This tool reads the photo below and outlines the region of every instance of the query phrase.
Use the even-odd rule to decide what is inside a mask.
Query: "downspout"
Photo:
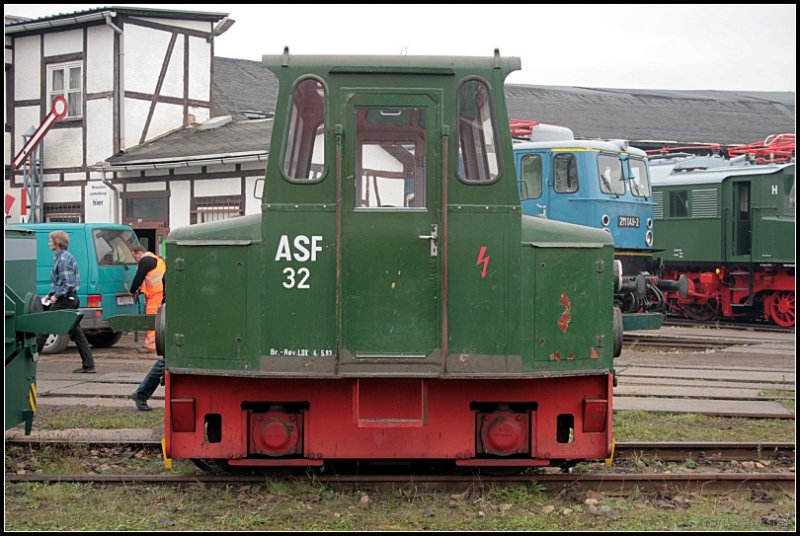
[[[123,30],[114,24],[111,19],[117,14],[112,12],[104,14],[106,25],[114,31],[119,37],[119,49],[118,53],[119,75],[119,80],[114,81],[118,83],[116,99],[118,108],[119,134],[119,151],[125,150],[124,105],[124,37]]]
[[[114,192],[113,206],[112,211],[112,215],[113,223],[121,223],[121,219],[119,213],[119,206],[120,198],[119,191],[115,185],[108,179],[106,177],[106,170],[101,168],[102,176],[101,182],[104,184]]]
[[[118,57],[117,59],[119,67],[119,79],[114,82],[117,83],[117,93],[116,98],[118,114],[119,144],[119,150],[121,151],[125,149],[124,106],[124,31],[112,22],[112,17],[116,16],[116,12],[104,13],[105,24],[118,36],[119,42]],[[121,223],[120,211],[119,207],[120,199],[119,189],[107,178],[105,169],[102,169],[102,183],[104,184],[114,192],[114,196],[112,208],[112,216],[114,223]]]

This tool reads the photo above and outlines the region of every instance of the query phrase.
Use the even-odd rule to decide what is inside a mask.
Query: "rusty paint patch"
[[[590,347],[590,357],[593,359],[599,359],[599,355],[595,349],[594,347]]]
[[[565,309],[558,321],[558,325],[560,329],[563,333],[566,333],[571,319],[570,310],[571,312],[571,304],[569,299],[566,294],[562,292],[560,300]]]

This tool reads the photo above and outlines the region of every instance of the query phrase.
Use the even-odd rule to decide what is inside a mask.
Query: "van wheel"
[[[100,348],[107,348],[112,346],[118,342],[121,339],[123,332],[101,332],[93,335],[86,335],[87,340],[93,347]]]
[[[42,354],[55,354],[63,352],[71,341],[68,335],[59,335],[49,334],[42,349]]]

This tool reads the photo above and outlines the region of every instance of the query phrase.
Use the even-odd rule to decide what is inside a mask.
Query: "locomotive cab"
[[[654,259],[654,209],[646,153],[622,140],[576,140],[569,129],[561,127],[553,132],[553,125],[512,120],[512,124],[529,123],[529,129],[521,130],[531,141],[515,139],[514,148],[515,165],[519,174],[519,191],[523,213],[601,229],[613,236],[616,256],[623,266],[624,282],[615,292],[616,304],[624,314],[625,329],[658,329],[663,321],[666,304],[663,292],[671,289],[685,297],[688,283],[685,279],[665,280],[660,277],[661,268]]]
[[[291,56],[264,56],[264,65],[276,74],[280,87],[263,195],[262,214],[174,230],[168,237],[170,292],[165,324],[167,455],[178,458],[215,458],[246,466],[319,465],[325,460],[446,460],[462,465],[532,466],[572,459],[607,458],[611,447],[611,395],[613,380],[613,240],[604,231],[522,215],[503,91],[504,77],[519,66],[518,58],[372,57]]]

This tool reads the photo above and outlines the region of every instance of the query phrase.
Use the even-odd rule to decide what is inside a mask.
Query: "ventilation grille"
[[[652,198],[654,202],[654,219],[663,219],[664,207],[664,201],[663,203],[664,196],[662,191],[653,192]]]
[[[699,189],[692,191],[692,200],[691,213],[693,218],[717,218],[717,189]]]

